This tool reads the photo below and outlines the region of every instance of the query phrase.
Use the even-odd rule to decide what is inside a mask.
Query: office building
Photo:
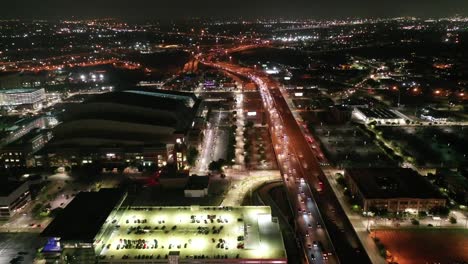
[[[3,181],[0,181],[0,219],[4,220],[9,218],[16,213],[16,211],[24,206],[31,199],[30,195],[29,186],[29,182],[25,181],[24,182],[18,181],[12,181],[7,180]]]
[[[0,107],[18,107],[20,106],[28,108],[37,109],[41,107],[42,103],[45,99],[45,89],[41,88],[24,88],[20,89],[12,89],[0,90]]]
[[[344,176],[348,187],[352,194],[360,204],[364,212],[384,210],[390,212],[403,212],[416,213],[420,211],[428,211],[433,208],[445,206],[446,201],[436,189],[422,176],[411,169],[405,168],[368,168],[363,169],[346,169]]]

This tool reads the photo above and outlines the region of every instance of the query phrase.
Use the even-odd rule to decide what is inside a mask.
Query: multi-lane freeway
[[[310,146],[290,110],[276,83],[272,82],[267,77],[253,77],[264,79],[263,83],[267,87],[272,97],[285,129],[285,133],[289,138],[290,145],[297,157],[297,161],[294,166],[299,173],[310,188],[311,193],[319,209],[323,221],[338,255],[339,260],[344,263],[351,261],[354,263],[370,263],[370,260],[365,253],[359,240],[328,183],[315,155],[316,154]]]
[[[307,263],[371,263],[347,217],[338,202],[315,156],[316,152],[312,150],[280,91],[279,84],[263,73],[250,68],[241,67],[231,63],[206,61],[202,57],[200,61],[206,65],[218,68],[249,78],[258,85],[269,119],[270,132],[282,173],[288,192],[291,207],[296,213],[295,223],[299,240],[303,247]]]

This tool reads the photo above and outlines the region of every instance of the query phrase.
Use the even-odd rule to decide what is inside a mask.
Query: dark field
[[[377,232],[377,236],[394,257],[394,261],[400,264],[414,264],[437,263],[445,264],[458,263],[468,263],[468,231],[464,230],[411,230],[399,231],[388,230]]]

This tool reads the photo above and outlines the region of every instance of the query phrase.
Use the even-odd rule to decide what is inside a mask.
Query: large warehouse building
[[[384,108],[373,108],[359,107],[355,107],[352,113],[353,117],[366,123],[375,122],[379,125],[400,125],[405,124],[405,121],[410,119],[397,110]]]
[[[287,263],[287,257],[279,225],[277,219],[272,217],[270,207],[262,206],[229,207],[197,206],[169,207],[121,207],[121,202],[124,196],[120,191],[107,189],[96,193],[79,194],[51,224],[41,234],[49,239],[43,251],[49,263],[64,263],[70,255],[84,263],[90,263],[94,260],[99,263],[257,263]],[[95,199],[96,204],[90,200]]]
[[[140,90],[127,90],[97,95],[81,104],[70,107],[62,117],[62,122],[53,131],[54,138],[46,147],[43,152],[51,166],[77,165],[98,162],[117,167],[123,163],[147,166],[156,165],[163,166],[168,162],[175,162],[180,169],[186,165],[185,148],[186,136],[191,127],[197,111],[198,102],[194,94],[155,90],[150,91]]]
[[[67,206],[47,227],[40,235],[48,238],[47,244],[43,247],[43,252],[46,259],[47,263],[68,263],[67,258],[73,256],[78,263],[95,263],[95,252],[94,248],[95,242],[100,240],[104,236],[109,236],[109,232],[113,232],[110,227],[113,223],[108,221],[116,217],[122,204],[126,197],[126,193],[118,189],[102,189],[98,192],[80,192]]]

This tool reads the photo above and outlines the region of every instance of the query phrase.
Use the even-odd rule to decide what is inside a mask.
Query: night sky
[[[199,16],[204,17],[237,17],[242,16],[247,18],[258,17],[292,17],[325,18],[368,17],[382,17],[410,15],[424,17],[444,16],[458,14],[468,17],[468,0],[239,0],[235,1],[213,0],[171,0],[167,1],[159,0],[1,0],[0,18],[69,18],[73,16],[77,18],[112,17],[134,19],[167,19]]]

